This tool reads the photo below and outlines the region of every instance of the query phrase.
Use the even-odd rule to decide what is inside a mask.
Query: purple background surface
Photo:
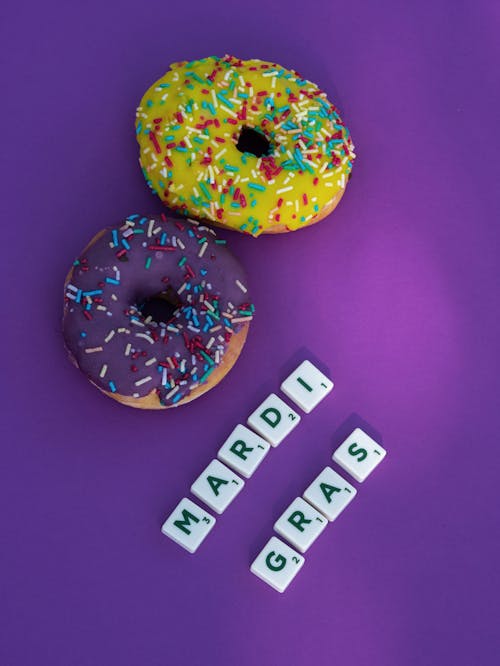
[[[35,2],[6,2],[1,9],[3,152],[2,201],[2,382],[5,388],[1,426],[0,663],[4,666],[148,666],[353,664],[383,666],[498,664],[499,572],[499,289],[499,11],[497,2],[389,1],[378,3],[255,1],[248,7],[213,0],[172,3]],[[220,386],[188,407],[160,414],[127,409],[100,395],[66,360],[60,333],[63,278],[73,258],[97,230],[133,211],[158,212],[162,206],[147,190],[138,167],[133,125],[134,109],[146,87],[173,61],[226,53],[279,61],[321,85],[338,105],[355,139],[358,157],[346,196],[331,219],[303,232],[257,240],[223,232],[248,270],[258,313],[240,361]],[[161,535],[160,524],[235,425],[305,356],[319,361],[337,383],[334,392],[270,455],[194,557]],[[249,564],[272,533],[273,520],[329,461],[334,447],[359,424],[389,450],[385,463],[361,486],[356,500],[307,553],[305,566],[285,595],[279,595],[249,573]]]

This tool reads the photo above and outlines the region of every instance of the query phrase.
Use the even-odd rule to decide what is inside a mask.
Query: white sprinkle
[[[101,370],[99,375],[101,379],[102,378],[106,375],[107,369],[108,368],[107,364],[103,364]]]
[[[154,344],[154,342],[153,338],[148,335],[144,333],[136,333],[135,335],[136,337],[140,337],[146,339],[150,344]]]
[[[239,280],[235,280],[236,284],[243,292],[243,293],[247,293],[248,290],[247,289]]]
[[[86,348],[85,351],[86,353],[90,353],[99,352],[103,351],[103,347],[101,346],[93,348]]]
[[[130,353],[131,349],[131,345],[129,342],[126,346],[125,350],[125,354],[127,357]]]
[[[106,343],[110,341],[113,338],[115,334],[115,330],[113,329],[112,329],[105,338],[104,340]]]
[[[152,380],[152,376],[148,376],[134,382],[135,386],[139,386]]]
[[[174,395],[179,389],[179,386],[176,385],[170,392],[166,394],[166,399],[170,399],[170,397]]]
[[[157,362],[157,359],[154,357],[153,357],[144,363],[146,364],[144,365],[149,366]]]
[[[285,187],[278,190],[277,189],[277,194],[280,194],[291,190],[294,188],[291,186],[287,187]]]
[[[205,241],[202,245],[200,250],[197,256],[201,258],[205,252],[206,249],[208,245],[208,242]]]

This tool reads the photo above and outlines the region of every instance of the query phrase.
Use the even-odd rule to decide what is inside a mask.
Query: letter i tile
[[[284,394],[300,407],[304,412],[309,413],[330,393],[334,386],[333,382],[316,368],[310,361],[306,360],[300,364],[292,374],[284,380],[280,387]]]

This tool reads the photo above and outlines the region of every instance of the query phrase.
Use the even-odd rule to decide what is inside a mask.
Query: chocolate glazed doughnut
[[[213,230],[188,219],[179,220],[165,215],[149,218],[134,213],[120,225],[107,228],[97,234],[74,263],[65,281],[63,332],[66,347],[73,362],[98,389],[123,404],[144,409],[158,409],[181,405],[195,399],[219,383],[236,361],[244,344],[255,309],[248,295],[245,274],[240,264]]]

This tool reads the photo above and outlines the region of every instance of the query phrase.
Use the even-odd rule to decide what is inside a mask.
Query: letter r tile
[[[226,440],[219,450],[217,455],[220,460],[230,466],[237,472],[246,478],[250,478],[270,450],[270,446],[268,442],[259,436],[253,431],[241,424],[238,424]]]

